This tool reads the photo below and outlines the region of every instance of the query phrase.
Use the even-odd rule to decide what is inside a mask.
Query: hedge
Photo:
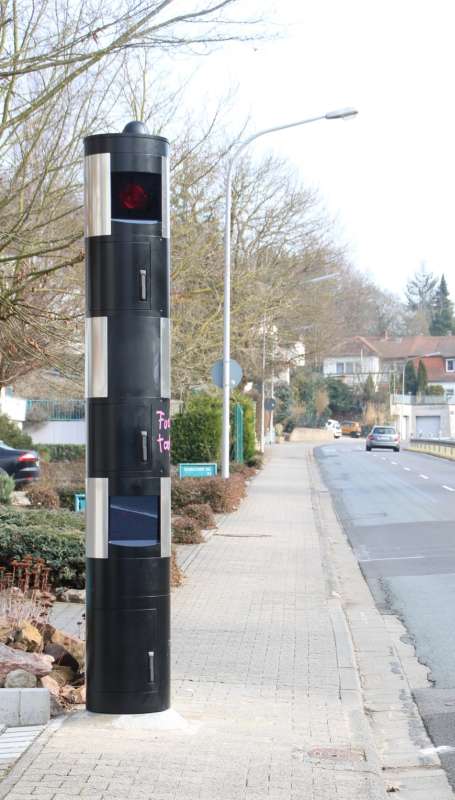
[[[12,421],[4,414],[0,414],[0,440],[11,447],[19,449],[34,449],[32,438],[29,435],[25,433]]]
[[[172,437],[171,456],[173,463],[190,462],[219,462],[220,454],[221,428],[221,398],[206,394],[198,394],[190,397],[184,408],[183,412],[177,415],[172,421]]]
[[[55,462],[60,462],[65,461],[69,462],[74,461],[80,461],[84,459],[86,449],[85,445],[53,444],[41,444],[37,448],[44,461]]]
[[[50,581],[54,586],[65,585],[77,588],[83,588],[85,584],[85,535],[77,530],[65,529],[56,531],[43,526],[20,527],[10,524],[2,524],[0,528],[0,564],[9,568],[13,560],[21,560],[27,555],[42,558],[47,566],[51,568]]]
[[[220,463],[220,451],[222,420],[222,400],[220,396],[203,393],[192,396],[188,399],[182,412],[172,420],[172,439],[171,456],[173,463],[190,462],[211,462]],[[233,416],[234,412],[234,406],[237,402],[242,406],[244,413],[244,430],[243,437],[245,462],[253,457],[255,452],[255,407],[252,400],[240,392],[232,393],[231,402],[231,432],[234,432]]]

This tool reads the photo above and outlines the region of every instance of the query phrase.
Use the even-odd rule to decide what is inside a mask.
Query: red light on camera
[[[149,199],[148,195],[144,187],[139,184],[130,182],[119,192],[119,199],[123,208],[134,211],[145,210],[147,207]]]

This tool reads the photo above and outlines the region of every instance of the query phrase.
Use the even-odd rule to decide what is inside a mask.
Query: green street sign
[[[179,478],[192,477],[213,477],[217,475],[217,463],[181,463],[179,466]]]

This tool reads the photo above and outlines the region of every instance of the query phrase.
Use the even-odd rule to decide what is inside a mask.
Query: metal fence
[[[85,401],[81,399],[50,400],[34,399],[28,399],[26,409],[26,420],[30,422],[59,421],[72,421],[85,419]]]
[[[398,394],[391,396],[391,402],[395,404],[410,405],[436,405],[455,404],[455,396],[444,394],[446,395],[405,395]]]

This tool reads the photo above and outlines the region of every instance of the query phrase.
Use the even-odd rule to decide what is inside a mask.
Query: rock
[[[84,671],[85,659],[85,643],[77,637],[64,633],[63,631],[55,630],[51,640],[52,644],[57,644],[61,646],[77,661],[80,671]]]
[[[56,680],[52,676],[52,672],[51,675],[45,676],[40,679],[40,683],[43,688],[47,688],[50,693],[58,697],[60,693],[60,687]]]
[[[53,718],[57,717],[65,713],[65,709],[61,702],[59,697],[56,696],[52,693],[49,694],[50,702],[50,716]]]
[[[80,603],[85,603],[85,589],[65,589],[59,596],[59,600],[63,602]]]
[[[53,667],[50,677],[55,681],[60,688],[67,684],[72,682],[75,676],[75,670],[71,669],[70,667],[57,665]]]
[[[23,642],[17,642],[13,641],[10,645],[12,649],[24,652],[28,651],[27,650],[27,645]]]
[[[75,658],[60,644],[55,644],[51,642],[45,646],[44,651],[47,654],[52,656],[56,664],[63,667],[68,668],[75,672],[79,672],[79,665]]]
[[[49,643],[52,639],[52,637],[56,630],[56,628],[49,623],[46,623],[43,629],[43,636],[44,642],[45,644]]]
[[[25,645],[27,652],[37,652],[41,651],[43,643],[43,637],[37,628],[30,623],[24,623],[16,632],[14,641]]]
[[[7,644],[14,638],[13,634],[12,625],[7,620],[7,619],[2,617],[0,620],[0,642]]]
[[[19,668],[11,671],[6,676],[4,684],[4,688],[36,688],[37,684],[37,679],[35,675],[23,669]]]
[[[43,677],[51,672],[54,659],[49,655],[34,653],[23,652],[12,648],[0,643],[0,683],[4,681],[7,674],[16,669],[23,669],[39,677]]]
[[[65,686],[61,692],[63,698],[69,702],[73,704],[85,704],[86,700],[86,690],[85,685],[77,688],[69,686]]]

